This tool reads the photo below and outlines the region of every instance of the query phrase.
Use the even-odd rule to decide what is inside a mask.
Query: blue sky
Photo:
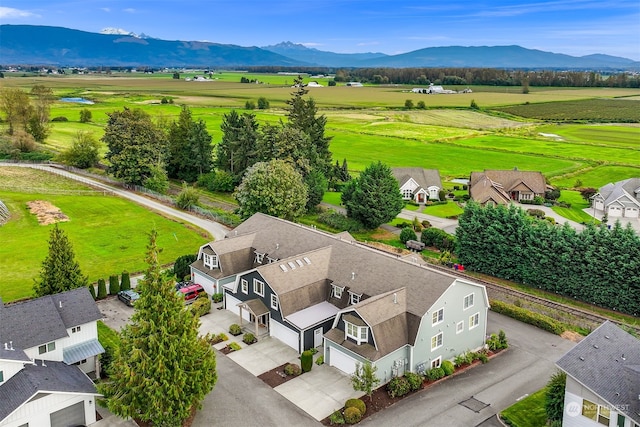
[[[405,0],[388,1],[384,0],[242,0],[234,2],[211,0],[0,0],[0,23],[60,26],[98,33],[104,27],[113,27],[168,40],[201,40],[245,46],[262,46],[288,41],[323,50],[345,53],[365,52],[402,53],[427,47],[446,46],[481,46],[514,45],[577,56],[600,53],[640,60],[640,0],[592,0],[518,1],[504,0],[444,1],[436,2]]]

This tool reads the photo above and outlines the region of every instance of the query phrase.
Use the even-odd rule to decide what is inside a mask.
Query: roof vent
[[[600,348],[597,346],[599,345],[594,344],[593,347],[596,349]]]
[[[8,350],[9,348],[8,349],[8,344],[6,341],[4,344],[4,350]]]
[[[60,299],[59,304],[59,308],[62,308],[62,302]]]
[[[356,279],[355,278],[355,272],[352,272],[352,280]]]
[[[307,257],[304,257],[303,259],[307,264],[311,264],[311,260]]]
[[[291,269],[292,270],[296,269],[296,267],[294,263],[290,261],[289,260],[288,264]]]
[[[605,335],[605,339],[610,339],[608,335]]]
[[[394,293],[393,296],[393,300],[394,304],[397,304],[397,293]]]
[[[282,264],[280,264],[280,267],[283,272],[287,272],[288,270],[286,266]]]
[[[9,341],[9,350],[14,351],[14,347],[13,346],[12,341]]]
[[[297,262],[298,266],[302,267],[303,265],[303,263],[300,259],[296,259],[296,264]]]
[[[42,359],[42,367],[47,367],[47,364],[46,366],[45,361],[46,360]]]
[[[623,354],[622,353],[621,359],[624,361],[626,361],[625,355]]]
[[[279,243],[276,243],[276,250],[280,249],[279,248]]]
[[[581,356],[578,358],[582,361],[583,361],[586,359],[582,356]]]

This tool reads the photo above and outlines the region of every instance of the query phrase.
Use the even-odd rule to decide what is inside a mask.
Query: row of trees
[[[14,148],[21,152],[27,152],[35,149],[35,142],[44,142],[50,132],[50,106],[54,100],[52,90],[42,85],[36,85],[31,88],[30,92],[26,92],[18,88],[0,88],[0,109],[4,114],[8,127],[9,140]]]
[[[618,221],[611,229],[589,225],[580,233],[567,224],[557,227],[546,221],[533,218],[515,206],[482,207],[470,201],[459,219],[459,226],[456,231],[457,243],[456,253],[460,262],[472,270],[550,291],[636,316],[640,313],[640,238],[629,225],[624,229]]]

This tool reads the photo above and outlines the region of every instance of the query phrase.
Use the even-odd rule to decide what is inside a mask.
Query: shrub
[[[258,109],[267,109],[270,107],[270,103],[269,102],[265,97],[260,97],[259,99],[258,97],[257,105]]]
[[[425,375],[427,379],[431,381],[435,381],[444,377],[445,376],[445,372],[442,368],[438,367],[439,368],[432,368],[427,371]]]
[[[198,317],[200,317],[209,313],[211,309],[211,301],[207,297],[202,297],[197,299],[190,307],[191,312]]]
[[[427,220],[423,220],[421,223],[421,224],[424,230],[424,228],[429,228],[431,227],[431,223]]]
[[[129,290],[131,289],[130,280],[130,275],[127,271],[123,271],[121,275],[120,289],[123,290]]]
[[[252,344],[256,342],[257,340],[254,334],[252,333],[245,333],[243,336],[243,342],[247,344]]]
[[[90,110],[85,108],[80,111],[80,122],[82,123],[86,123],[90,122],[92,118],[92,114]]]
[[[89,284],[88,287],[91,295],[94,300],[96,299],[96,293],[95,288],[93,284]]]
[[[487,339],[486,343],[488,347],[491,351],[497,351],[500,349],[500,345],[498,337],[494,332],[493,334],[489,335],[491,336]]]
[[[477,359],[481,361],[481,363],[485,364],[488,363],[489,359],[486,353],[482,352],[478,352],[480,353],[477,353]]]
[[[506,337],[506,333],[502,330],[500,330],[498,335],[500,346],[503,350],[504,349],[508,348],[508,342]]]
[[[407,241],[412,240],[417,240],[417,236],[413,228],[408,227],[404,227],[406,228],[403,228],[400,234],[400,239],[401,243],[406,244]]]
[[[59,116],[51,119],[52,122],[68,122],[68,118],[67,118],[63,116]]]
[[[356,398],[352,398],[354,399],[348,399],[345,404],[345,409],[350,407],[354,407],[358,409],[363,416],[366,412],[366,405],[363,400]]]
[[[492,311],[506,315],[520,321],[525,322],[552,333],[559,335],[566,329],[561,323],[547,316],[524,309],[501,301],[492,300],[491,305],[491,309]]]
[[[340,425],[344,424],[345,422],[342,412],[339,409],[331,414],[329,418],[331,425],[337,424]]]
[[[223,293],[216,293],[212,295],[212,299],[214,303],[218,303],[222,302],[223,298]]]
[[[301,375],[302,371],[299,365],[292,363],[290,363],[285,366],[284,370],[285,374],[292,376],[296,376]]]
[[[301,364],[302,372],[307,372],[311,371],[313,363],[313,354],[310,350],[306,350],[301,354],[300,361],[301,359]]]
[[[556,222],[555,218],[547,216],[545,216],[544,219],[545,220],[549,222],[554,225],[556,224]]]
[[[410,390],[414,391],[420,389],[420,388],[422,384],[422,378],[419,374],[411,372],[406,372],[405,375],[410,387]]]
[[[362,415],[358,408],[353,407],[349,407],[344,410],[344,419],[347,424],[355,424],[362,420]]]
[[[240,325],[236,324],[232,324],[229,328],[229,333],[234,336],[237,336],[241,334],[241,329]]]
[[[318,366],[322,365],[324,363],[324,359],[322,355],[318,357],[315,362]]]
[[[387,392],[391,398],[400,397],[406,395],[410,390],[410,385],[408,381],[405,377],[395,377],[387,384]]]
[[[336,212],[332,210],[330,210],[323,213],[318,216],[318,221],[331,227],[335,229],[343,231],[356,232],[362,230],[364,227],[360,222],[354,219],[346,217],[345,215]]]
[[[445,376],[448,376],[454,373],[455,369],[455,368],[452,362],[448,360],[446,360],[442,362],[441,367],[443,370],[445,374]]]
[[[187,210],[198,204],[199,197],[198,191],[191,187],[188,187],[186,183],[183,183],[182,190],[178,195],[175,202],[177,207],[184,210]]]
[[[106,285],[105,280],[101,278],[101,279],[98,280],[98,292],[97,297],[98,299],[102,299],[106,298],[107,294]]]
[[[539,209],[527,209],[527,214],[538,218],[544,218],[545,216],[545,212]]]
[[[215,344],[228,340],[227,334],[221,333],[211,337],[210,342],[212,345]]]
[[[173,267],[173,272],[177,280],[182,280],[186,276],[190,275],[190,265],[197,259],[197,255],[193,254],[186,254],[178,257],[175,261]]]
[[[228,346],[229,349],[233,351],[237,351],[241,349],[241,346],[236,342],[231,342]]]
[[[109,278],[109,294],[112,295],[117,295],[120,290],[120,287],[117,275],[111,275]]]

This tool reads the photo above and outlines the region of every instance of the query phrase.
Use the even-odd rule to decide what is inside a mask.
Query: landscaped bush
[[[68,118],[67,118],[63,116],[59,116],[51,119],[52,122],[68,122]]]
[[[233,351],[237,351],[241,349],[241,346],[236,342],[231,342],[227,347]]]
[[[420,389],[420,388],[422,384],[422,378],[419,374],[411,372],[406,372],[405,375],[410,387],[410,390],[413,391]]]
[[[455,246],[455,236],[451,235],[440,229],[434,228],[428,228],[422,231],[421,237],[421,241],[428,247],[435,247],[439,250],[443,250],[452,251]]]
[[[121,275],[120,289],[123,290],[130,290],[131,288],[130,279],[130,275],[127,271],[123,271]]]
[[[237,336],[241,334],[242,332],[240,325],[236,324],[232,324],[229,328],[229,333],[234,336]]]
[[[344,419],[347,424],[355,424],[359,422],[362,418],[362,415],[358,408],[353,407],[349,407],[344,410]]]
[[[452,362],[448,360],[446,360],[442,362],[441,367],[443,370],[445,374],[445,376],[448,376],[454,373],[455,369],[455,368]]]
[[[342,413],[339,409],[331,414],[329,418],[331,425],[341,425],[345,423],[345,421]]]
[[[107,295],[106,284],[104,279],[100,278],[98,281],[98,292],[97,297],[98,299],[102,299],[106,298]]]
[[[423,220],[421,223],[421,224],[424,230],[424,228],[429,228],[431,227],[431,223],[427,220]]]
[[[119,283],[118,278],[116,275],[111,275],[109,278],[109,294],[112,295],[117,295],[120,290],[120,287]]]
[[[354,399],[348,399],[345,404],[345,409],[350,407],[354,407],[358,409],[363,416],[366,412],[366,405],[363,400],[356,398],[352,398]]]
[[[323,364],[324,363],[324,359],[323,356],[319,356],[316,360],[315,363],[319,366]]]
[[[425,377],[430,381],[435,381],[444,377],[445,375],[445,371],[441,368],[431,368],[425,373]]]
[[[336,212],[331,210],[322,213],[317,217],[318,221],[331,227],[335,229],[343,231],[356,232],[362,230],[364,227],[359,221],[349,218],[342,214]]]
[[[489,359],[486,353],[484,352],[478,352],[477,354],[476,352],[477,358],[477,359],[481,361],[481,363],[485,364],[488,363]]]
[[[212,345],[215,344],[228,340],[227,334],[221,333],[211,337],[209,341]]]
[[[487,343],[489,350],[496,351],[508,348],[508,343],[506,337],[506,335],[503,330],[499,330],[499,334],[493,334],[487,339]]]
[[[410,385],[407,379],[403,376],[404,377],[395,377],[388,383],[387,388],[388,393],[391,398],[400,397],[406,395],[411,389]]]
[[[218,303],[222,302],[223,298],[223,293],[216,293],[212,295],[212,300],[214,303]]]
[[[529,311],[501,301],[493,300],[491,302],[491,309],[492,311],[506,315],[520,321],[531,324],[546,331],[559,335],[566,329],[561,323],[547,316],[537,313]]]
[[[192,313],[198,317],[200,317],[209,313],[211,309],[211,301],[205,297],[200,297],[202,298],[197,298],[195,302],[188,308]]]
[[[257,340],[254,334],[252,333],[245,333],[243,336],[243,342],[249,345],[255,343]]]
[[[539,209],[527,209],[527,211],[526,211],[528,215],[533,216],[539,218],[544,218],[545,216],[545,212]]]
[[[417,236],[413,228],[409,227],[404,227],[401,231],[399,238],[400,238],[401,243],[406,244],[407,241],[412,240],[417,240]]]
[[[301,374],[302,372],[301,367],[296,364],[290,363],[285,366],[284,370],[285,374],[292,376],[297,376]]]
[[[91,295],[94,300],[96,300],[96,293],[95,288],[93,284],[89,284],[88,287]]]
[[[309,350],[305,350],[301,355],[300,359],[301,361],[301,367],[303,372],[307,372],[311,371],[313,363],[313,353]]]

